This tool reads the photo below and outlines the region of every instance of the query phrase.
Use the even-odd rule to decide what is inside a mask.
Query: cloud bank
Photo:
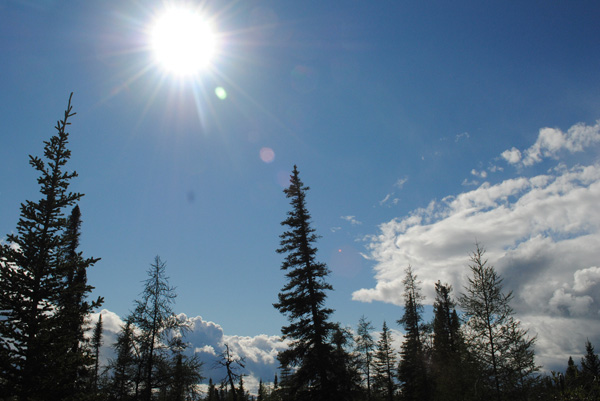
[[[379,234],[367,238],[367,258],[375,261],[375,288],[363,288],[353,293],[353,300],[366,302],[379,301],[402,305],[402,281],[405,267],[411,265],[421,281],[427,303],[433,303],[434,283],[438,280],[452,284],[458,293],[464,287],[468,273],[469,252],[473,250],[475,242],[481,242],[487,250],[486,257],[504,278],[505,290],[514,292],[513,306],[524,325],[537,335],[537,362],[550,369],[563,369],[569,356],[581,355],[586,338],[600,345],[600,262],[599,258],[600,224],[600,165],[573,166],[561,165],[544,175],[515,177],[495,184],[485,183],[473,190],[432,202],[425,208],[415,210],[406,217],[394,219],[381,225]],[[575,125],[565,133],[557,129],[542,128],[534,145],[522,152],[514,148],[501,154],[507,162],[522,167],[539,162],[544,158],[557,158],[561,151],[580,152],[600,141],[600,123],[593,126]]]
[[[223,368],[214,366],[220,355],[225,349],[225,344],[228,344],[234,357],[241,357],[245,359],[245,368],[237,373],[245,374],[244,387],[255,395],[261,378],[264,382],[272,382],[278,367],[277,357],[278,352],[286,347],[286,343],[278,336],[271,336],[263,334],[252,337],[231,335],[226,335],[221,326],[213,322],[206,321],[200,316],[188,317],[184,314],[179,314],[178,317],[189,324],[190,329],[185,336],[185,340],[191,345],[188,349],[190,353],[196,353],[204,363],[202,374],[206,378],[205,385],[210,377],[217,386],[227,375]],[[101,362],[105,367],[109,360],[115,358],[113,346],[124,322],[117,314],[105,309],[100,312],[92,315],[90,324],[95,324],[100,313],[103,320],[103,345],[101,351]]]

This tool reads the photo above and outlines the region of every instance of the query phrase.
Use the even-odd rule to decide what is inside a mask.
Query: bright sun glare
[[[214,34],[204,17],[192,9],[180,8],[172,8],[165,11],[156,21],[151,33],[151,44],[157,61],[165,70],[176,75],[185,76],[194,74],[199,72],[208,66],[215,52],[216,43]]]

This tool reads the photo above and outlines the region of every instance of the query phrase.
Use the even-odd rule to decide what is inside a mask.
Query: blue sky
[[[158,253],[165,262],[172,284],[178,287],[177,311],[217,324],[228,336],[276,336],[285,320],[272,306],[284,281],[276,249],[289,205],[282,191],[293,165],[297,163],[302,180],[311,187],[307,201],[319,239],[319,258],[332,269],[329,305],[337,311],[333,318],[353,327],[363,313],[379,328],[385,318],[391,326],[402,314],[399,280],[409,262],[421,280],[429,302],[437,278],[461,288],[474,241],[479,240],[515,295],[515,308],[526,326],[538,335],[538,353],[543,362],[554,363],[581,352],[586,338],[597,339],[600,278],[597,241],[600,237],[598,144],[600,136],[600,5],[592,1],[489,1],[421,2],[399,1],[239,1],[183,2],[202,9],[220,39],[211,67],[192,79],[175,78],[156,65],[148,44],[149,27],[169,1],[5,1],[0,1],[0,47],[4,58],[0,69],[2,132],[0,190],[0,233],[15,230],[20,202],[39,197],[33,169],[28,164],[27,154],[39,155],[72,90],[75,115],[71,130],[72,168],[80,174],[72,188],[86,194],[80,205],[84,219],[82,245],[85,255],[103,258],[89,273],[89,281],[106,300],[104,307],[122,317],[131,309],[149,264]],[[576,335],[566,338],[564,327],[577,328]],[[223,101],[214,92],[219,86],[228,93]]]

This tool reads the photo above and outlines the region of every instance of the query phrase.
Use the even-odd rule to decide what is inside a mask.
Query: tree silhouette
[[[330,334],[336,326],[327,320],[333,311],[325,306],[326,291],[333,289],[326,281],[329,271],[325,264],[316,261],[317,249],[314,244],[318,238],[311,226],[311,218],[306,206],[306,192],[310,189],[299,179],[298,167],[294,166],[289,187],[284,191],[292,207],[282,225],[288,228],[281,236],[280,248],[276,252],[286,255],[281,267],[286,273],[287,281],[278,296],[279,301],[273,305],[282,313],[288,317],[289,325],[282,327],[283,336],[291,340],[290,347],[277,356],[282,366],[296,368],[282,385],[289,386],[296,397],[308,400],[328,400],[336,398],[338,391],[337,385],[332,379],[335,375],[334,350],[329,341]]]
[[[74,209],[70,219],[63,216],[67,209],[73,207],[83,194],[69,191],[70,180],[78,176],[76,172],[65,171],[71,152],[67,147],[69,134],[66,130],[74,113],[71,105],[72,93],[63,118],[57,122],[55,135],[44,143],[44,159],[30,155],[29,163],[39,173],[38,182],[42,196],[38,202],[28,201],[22,204],[16,234],[8,234],[6,243],[0,244],[0,377],[0,392],[5,397],[17,396],[21,399],[78,399],[77,391],[82,388],[79,374],[86,369],[90,359],[85,356],[86,350],[80,346],[84,331],[83,324],[84,316],[102,302],[100,298],[94,304],[84,301],[93,288],[86,283],[85,271],[99,259],[85,258],[77,251],[80,221],[78,208]]]

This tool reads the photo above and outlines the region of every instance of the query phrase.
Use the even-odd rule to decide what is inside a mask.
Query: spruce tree
[[[102,341],[103,325],[102,316],[103,315],[99,314],[98,320],[94,327],[92,339],[92,347],[94,359],[94,367],[92,385],[92,391],[97,393],[98,389],[100,349],[102,345]]]
[[[535,337],[531,338],[514,317],[514,312],[510,305],[512,293],[503,293],[502,279],[484,258],[485,250],[477,243],[476,248],[472,254],[470,267],[471,273],[465,291],[459,298],[466,322],[466,339],[472,355],[476,358],[491,392],[497,400],[525,398],[534,374],[538,369],[534,362],[533,348]]]
[[[577,365],[575,365],[573,358],[570,356],[568,360],[567,367],[564,377],[565,381],[565,388],[574,388],[578,385],[579,381],[579,371]]]
[[[401,351],[401,358],[398,371],[403,400],[419,400],[423,401],[429,399],[431,389],[427,382],[426,357],[423,344],[423,306],[422,302],[424,298],[420,291],[421,291],[417,277],[410,266],[406,269],[406,274],[403,281],[404,287],[404,313],[402,318],[398,320],[398,324],[402,325],[404,329],[405,335]]]
[[[218,391],[215,386],[212,380],[212,378],[209,378],[209,382],[208,386],[207,395],[205,399],[207,401],[218,401],[219,398]]]
[[[116,359],[109,361],[109,368],[112,373],[112,377],[109,383],[109,400],[121,400],[125,401],[133,398],[135,389],[140,379],[136,380],[137,372],[136,353],[134,347],[134,336],[132,323],[128,320],[123,327],[117,337],[117,341],[113,347],[117,354]]]
[[[586,353],[581,360],[581,371],[582,375],[586,376],[591,380],[600,380],[600,360],[597,354],[595,354],[593,346],[589,340],[586,340],[585,349],[586,347]]]
[[[434,319],[432,324],[433,332],[433,342],[431,352],[431,374],[434,384],[434,392],[433,399],[437,401],[446,400],[466,399],[467,394],[473,396],[474,380],[470,380],[471,368],[470,359],[467,353],[466,345],[461,331],[459,318],[455,308],[456,304],[451,296],[452,288],[449,284],[442,284],[439,280],[435,285],[436,296],[433,306]]]
[[[340,327],[338,324],[331,337],[332,344],[334,347],[334,353],[333,355],[335,363],[334,365],[335,369],[333,379],[337,386],[337,392],[339,399],[354,400],[361,392],[361,376],[359,370],[358,357],[351,351],[354,347],[352,334],[350,329]]]
[[[373,366],[374,370],[373,387],[374,398],[383,401],[393,401],[395,397],[397,386],[395,379],[395,371],[396,359],[395,352],[392,347],[392,343],[393,339],[391,334],[385,321],[384,321],[381,333],[373,357]]]
[[[286,273],[287,281],[278,296],[279,301],[273,305],[288,318],[290,324],[281,328],[284,337],[291,340],[290,347],[278,355],[281,365],[295,368],[287,382],[296,398],[307,400],[322,400],[339,399],[341,389],[335,381],[334,350],[330,342],[330,336],[335,327],[328,319],[333,310],[325,307],[326,292],[333,289],[326,281],[329,271],[325,264],[316,260],[317,249],[315,243],[318,237],[311,225],[311,218],[306,205],[306,193],[309,189],[301,180],[296,166],[294,166],[289,187],[284,190],[286,197],[290,199],[292,209],[287,213],[287,217],[281,224],[288,228],[281,236],[280,248],[276,252],[286,255],[281,267]]]
[[[72,93],[63,116],[55,127],[57,133],[44,143],[44,158],[30,156],[29,164],[39,173],[38,181],[42,198],[37,202],[27,201],[21,205],[21,211],[15,234],[7,235],[6,242],[0,245],[0,354],[2,361],[0,367],[0,390],[5,397],[18,396],[20,400],[37,399],[77,399],[82,382],[80,376],[88,366],[90,360],[81,344],[83,337],[83,324],[86,314],[101,303],[101,299],[94,303],[84,301],[93,288],[87,284],[85,271],[99,259],[85,258],[77,250],[79,242],[79,208],[73,209],[70,219],[65,217],[65,212],[79,201],[83,194],[69,191],[70,181],[78,175],[65,169],[71,153],[67,147],[69,134],[66,130],[74,113],[71,104]]]
[[[370,401],[371,397],[371,374],[372,376],[371,368],[375,343],[371,333],[374,329],[370,321],[366,320],[365,316],[361,316],[359,321],[355,338],[355,350],[358,355],[358,366],[367,389],[367,400]]]

